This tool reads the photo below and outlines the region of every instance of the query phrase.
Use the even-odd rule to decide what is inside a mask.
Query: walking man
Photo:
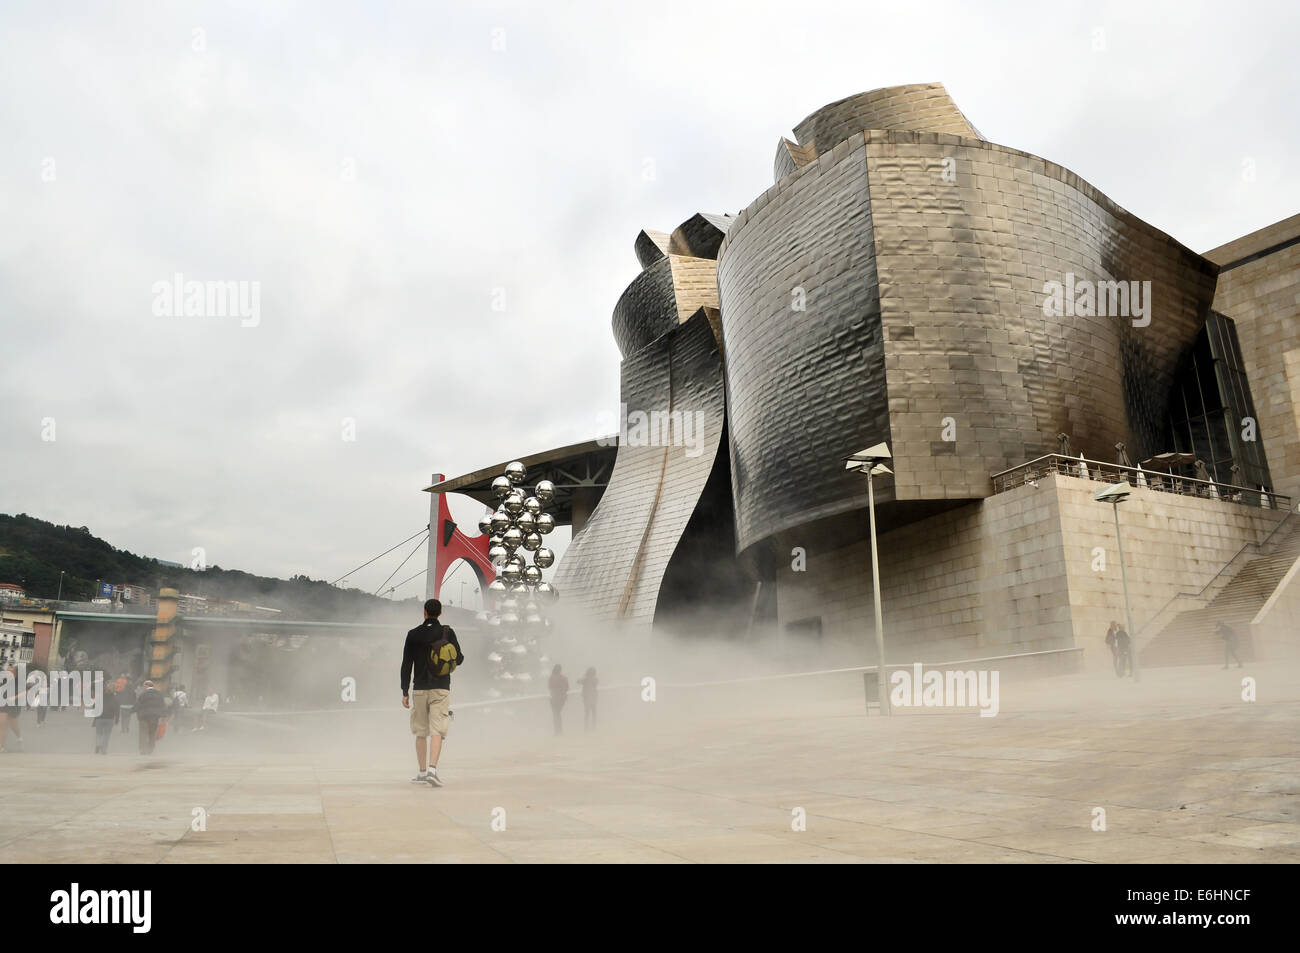
[[[146,680],[143,685],[143,690],[136,703],[136,714],[139,727],[139,754],[148,755],[153,753],[157,738],[159,722],[166,713],[167,703],[162,693],[157,690],[151,680]]]
[[[121,713],[120,718],[121,730],[124,734],[129,732],[131,718],[135,709],[136,693],[134,681],[124,672],[117,682],[117,689],[121,705]]]
[[[439,622],[442,606],[438,599],[429,599],[424,606],[424,621],[406,634],[401,671],[402,705],[410,710],[410,728],[414,736],[419,773],[410,781],[440,787],[444,784],[437,774],[437,764],[450,724],[450,675],[465,660],[454,629]]]
[[[1122,676],[1121,661],[1116,640],[1116,633],[1119,627],[1117,622],[1112,619],[1105,638],[1105,642],[1112,654],[1112,665],[1117,676]]]
[[[105,684],[102,690],[101,712],[94,718],[95,742],[95,753],[105,755],[111,738],[113,727],[119,716],[121,707],[120,700],[120,694],[113,684]]]
[[[553,715],[554,734],[558,736],[562,733],[561,713],[566,702],[569,689],[569,682],[567,678],[562,672],[560,664],[556,664],[549,679],[549,685],[550,699]]]
[[[1221,619],[1217,624],[1217,633],[1224,643],[1224,662],[1223,669],[1229,669],[1229,658],[1236,662],[1239,669],[1243,667],[1237,653],[1238,638],[1234,630]]]
[[[582,699],[584,710],[584,730],[594,729],[596,724],[596,709],[598,686],[598,679],[595,667],[589,667],[578,682],[582,689]]]
[[[1131,639],[1123,625],[1119,625],[1115,634],[1116,656],[1116,673],[1120,678],[1132,673],[1131,644]]]

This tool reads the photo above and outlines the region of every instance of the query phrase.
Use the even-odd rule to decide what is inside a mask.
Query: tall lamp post
[[[881,443],[846,458],[845,469],[866,474],[868,485],[868,499],[875,622],[875,636],[878,662],[877,671],[877,688],[879,709],[882,715],[891,714],[886,684],[885,653],[882,610],[874,501],[873,476],[893,473],[884,462],[893,458],[886,444]]]
[[[64,574],[65,576],[65,571],[60,571],[58,587],[58,593],[56,597],[56,603],[61,601],[61,593]]]
[[[1107,502],[1112,503],[1120,564],[1129,639],[1129,658],[1131,674],[1135,682],[1140,681],[1137,645],[1137,635],[1133,623],[1122,543],[1122,538],[1118,516],[1118,505],[1126,500],[1132,492],[1132,487],[1125,481],[1098,490],[1093,497],[1097,502]]]

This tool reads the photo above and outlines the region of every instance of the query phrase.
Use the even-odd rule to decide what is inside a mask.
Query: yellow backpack
[[[450,641],[447,636],[448,629],[443,626],[442,637],[431,646],[429,654],[428,667],[429,673],[436,677],[442,677],[450,675],[457,667],[457,660],[459,653],[455,644]]]

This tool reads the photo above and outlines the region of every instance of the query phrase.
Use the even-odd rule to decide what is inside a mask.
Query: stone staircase
[[[1224,646],[1216,631],[1217,623],[1222,620],[1232,627],[1238,636],[1237,656],[1244,662],[1255,658],[1255,648],[1251,643],[1250,622],[1266,602],[1300,554],[1300,519],[1290,518],[1286,527],[1279,527],[1279,531],[1269,542],[1266,551],[1245,563],[1232,579],[1205,606],[1179,613],[1138,650],[1141,667],[1223,664]]]

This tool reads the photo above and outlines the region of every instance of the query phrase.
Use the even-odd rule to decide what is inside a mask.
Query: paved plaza
[[[1139,684],[1090,673],[1002,683],[1000,714],[983,719],[974,711],[908,710],[889,718],[864,715],[861,676],[849,673],[693,687],[660,686],[657,701],[643,702],[637,685],[603,692],[599,730],[585,733],[576,697],[567,709],[566,735],[553,738],[545,701],[461,706],[442,762],[443,789],[408,783],[415,766],[401,708],[292,715],[226,713],[204,733],[170,732],[153,758],[136,755],[132,737],[115,733],[109,757],[91,756],[92,731],[76,712],[55,712],[43,729],[24,715],[25,753],[0,755],[0,860],[24,863],[490,862],[1289,863],[1300,861],[1300,665],[1290,664],[1227,670],[1211,667],[1148,670]],[[1258,701],[1241,701],[1241,676],[1255,678]],[[1104,810],[1105,830],[1094,830],[1098,807]]]

